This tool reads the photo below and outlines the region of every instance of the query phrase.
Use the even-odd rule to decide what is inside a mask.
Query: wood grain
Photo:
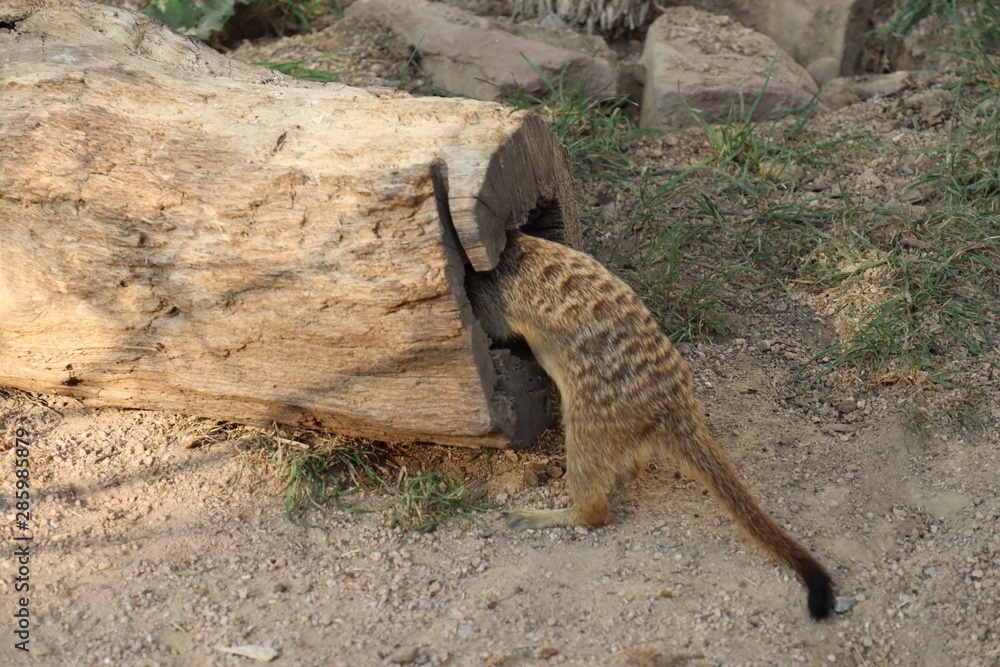
[[[543,123],[532,115],[476,101],[409,97],[396,92],[294,82],[270,71],[231,61],[132,12],[83,2],[0,1],[0,19],[15,26],[0,34],[0,384],[79,397],[86,405],[157,408],[257,424],[272,422],[387,439],[502,446],[530,441],[552,419],[536,367],[508,373],[471,314],[464,292],[465,258],[480,270],[495,266],[507,228],[524,225],[542,202],[551,211],[549,235],[574,243],[580,238],[565,153]]]

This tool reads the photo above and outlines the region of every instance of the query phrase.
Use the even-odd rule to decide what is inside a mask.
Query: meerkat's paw
[[[568,508],[555,510],[536,510],[526,509],[509,511],[504,513],[504,517],[513,528],[523,528],[542,529],[551,527],[584,525],[585,526],[598,526],[605,523],[609,514],[608,507],[594,508],[590,512],[581,510],[577,505]]]
[[[503,516],[512,527],[524,529],[539,529],[558,526],[567,526],[574,525],[572,508],[555,510],[534,510],[526,509],[504,512]]]

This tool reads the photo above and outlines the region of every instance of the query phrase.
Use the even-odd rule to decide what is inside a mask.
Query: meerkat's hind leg
[[[650,462],[656,458],[657,448],[652,444],[643,442],[642,446],[637,447],[635,451],[630,465],[623,466],[623,474],[633,481],[641,480],[644,477]]]
[[[512,527],[526,529],[542,529],[552,527],[577,525],[574,507],[552,510],[521,509],[504,512],[503,516]]]
[[[510,525],[516,528],[524,528],[541,529],[560,526],[599,526],[605,524],[610,514],[610,510],[607,501],[607,494],[603,491],[599,494],[592,491],[584,498],[571,495],[574,504],[567,508],[552,510],[544,510],[522,509],[505,512],[504,516]]]
[[[566,482],[572,505],[567,508],[555,510],[535,510],[525,509],[506,512],[505,517],[513,527],[539,529],[558,526],[599,526],[605,524],[610,515],[607,493],[609,486],[616,476],[614,463],[596,453],[594,447],[569,424],[565,424],[567,465]]]

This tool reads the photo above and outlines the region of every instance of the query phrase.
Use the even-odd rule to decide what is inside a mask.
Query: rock
[[[358,0],[345,10],[345,15],[377,18],[419,53],[421,72],[436,85],[449,91],[478,99],[491,100],[519,88],[527,94],[544,97],[549,91],[545,78],[554,84],[562,77],[567,84],[583,80],[586,94],[602,98],[613,97],[617,92],[615,77],[616,57],[601,37],[568,31],[518,24],[480,16],[442,3],[423,0]]]
[[[857,407],[857,403],[854,399],[850,399],[839,402],[836,407],[840,413],[845,415],[849,414],[854,411]]]
[[[796,63],[769,38],[749,30],[725,17],[685,7],[667,8],[650,27],[637,73],[644,83],[640,122],[641,128],[690,126],[696,123],[689,108],[708,118],[726,118],[733,109],[739,114],[741,107],[748,112],[760,95],[752,114],[756,120],[808,103],[819,90],[809,73]]]
[[[559,655],[559,651],[556,647],[546,646],[534,649],[533,654],[534,658],[543,660],[547,660]]]
[[[871,167],[865,169],[862,173],[857,176],[857,187],[861,190],[865,191],[881,187],[884,183],[882,179],[877,175]]]
[[[941,89],[932,89],[914,93],[904,98],[902,102],[904,107],[916,110],[922,123],[929,126],[942,122],[945,118],[949,102],[949,93]]]
[[[549,473],[548,467],[545,463],[533,462],[528,465],[524,471],[523,478],[525,486],[532,487],[536,487],[542,485],[546,480]]]
[[[823,64],[824,72],[832,71],[834,76],[858,73],[865,70],[868,35],[874,27],[873,17],[876,4],[875,0],[769,0],[765,2],[750,2],[746,0],[697,0],[691,4],[729,15],[744,25],[770,37],[797,62],[809,65],[810,70],[822,60],[829,59],[831,65]]]
[[[869,99],[879,96],[885,96],[897,94],[907,87],[912,83],[912,77],[910,73],[905,71],[899,71],[880,75],[869,75],[855,82],[855,89],[861,99]]]
[[[231,654],[249,658],[261,662],[269,662],[274,660],[279,655],[278,651],[270,647],[253,645],[244,645],[232,647],[217,647],[218,652]]]
[[[841,108],[862,100],[866,100],[881,96],[887,96],[899,93],[911,84],[913,78],[909,72],[894,72],[886,75],[869,75],[859,79],[845,78],[835,78],[828,81],[824,84],[820,96],[824,104],[833,109]]]
[[[856,602],[855,598],[847,596],[836,596],[834,610],[837,613],[845,613],[854,607]]]
[[[420,650],[418,646],[411,646],[409,647],[402,647],[392,654],[388,659],[389,662],[393,664],[410,664],[416,661],[419,656]]]
[[[806,68],[817,84],[822,87],[826,83],[831,80],[838,77],[840,73],[840,60],[831,56],[823,56],[809,63]]]
[[[848,78],[835,78],[825,83],[820,94],[820,98],[825,105],[832,109],[839,109],[857,103],[861,100],[853,80]]]

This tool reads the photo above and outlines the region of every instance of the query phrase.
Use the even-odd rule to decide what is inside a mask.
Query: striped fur
[[[573,504],[560,510],[517,510],[508,515],[513,525],[536,528],[571,525],[601,525],[609,519],[608,492],[618,478],[641,469],[652,456],[670,455],[709,489],[732,517],[766,550],[795,571],[808,589],[810,613],[817,619],[828,617],[834,602],[831,578],[810,553],[783,530],[755,501],[707,430],[693,392],[690,370],[633,290],[592,258],[559,244],[514,233],[494,271],[469,275],[468,290],[477,318],[495,341],[522,338],[560,390],[567,459],[567,485]]]

